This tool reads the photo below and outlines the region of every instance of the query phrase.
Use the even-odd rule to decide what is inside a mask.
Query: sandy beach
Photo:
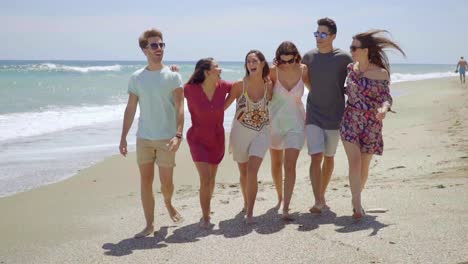
[[[308,174],[310,160],[305,147],[301,152],[297,168],[297,180],[291,205],[295,222],[284,222],[272,207],[276,204],[276,195],[270,174],[269,154],[265,159],[259,174],[259,189],[254,214],[258,223],[252,227],[244,225],[241,210],[243,204],[238,179],[237,165],[227,153],[218,171],[217,184],[212,202],[212,221],[216,224],[212,230],[202,230],[197,226],[201,213],[198,198],[198,176],[190,156],[187,143],[183,143],[177,155],[174,203],[185,219],[182,223],[172,224],[163,205],[157,175],[155,179],[156,207],[155,215],[157,234],[138,240],[132,238],[145,224],[139,196],[139,176],[134,153],[125,158],[117,155],[80,172],[75,176],[64,181],[0,199],[0,264],[13,263],[468,263],[468,85],[460,85],[458,77],[392,84],[391,88],[395,95],[393,108],[398,114],[388,114],[384,124],[385,155],[373,158],[368,184],[362,196],[364,208],[387,208],[387,213],[369,213],[359,223],[352,220],[346,156],[340,143],[335,161],[335,170],[326,195],[331,210],[319,216],[309,214],[308,209],[314,201]]]

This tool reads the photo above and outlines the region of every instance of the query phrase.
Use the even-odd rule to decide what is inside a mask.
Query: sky
[[[337,23],[338,31],[334,46],[348,51],[353,35],[371,29],[386,29],[407,54],[406,58],[395,52],[389,52],[390,63],[435,63],[456,64],[460,56],[468,57],[468,1],[432,0],[381,1],[377,0],[334,1],[294,0],[247,1],[243,0],[223,1],[198,0],[194,1],[178,0],[167,1],[157,0],[119,1],[98,0],[62,1],[51,0],[33,1],[0,1],[0,60],[146,60],[138,46],[138,36],[147,28],[158,28],[163,32],[166,45],[165,60],[176,61],[193,61],[205,57],[213,57],[220,61],[243,61],[245,54],[252,49],[259,49],[271,60],[278,45],[285,40],[294,42],[302,54],[316,47],[313,33],[317,28],[316,20],[323,17],[330,17]]]

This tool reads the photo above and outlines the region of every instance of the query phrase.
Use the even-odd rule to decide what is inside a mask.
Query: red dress
[[[232,84],[224,81],[219,81],[216,87],[212,100],[210,101],[204,92],[201,84],[186,84],[184,87],[184,95],[187,100],[188,109],[191,115],[192,126],[187,133],[187,141],[189,145],[193,161],[198,162],[206,162],[212,164],[219,164],[223,158],[225,151],[225,133],[223,124],[224,120],[224,105],[226,97],[230,92]]]

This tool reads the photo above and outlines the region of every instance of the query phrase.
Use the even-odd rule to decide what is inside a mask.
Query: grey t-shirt
[[[301,61],[308,66],[308,72],[311,84],[311,90],[308,95],[307,99],[306,116],[306,124],[313,124],[318,126],[323,129],[332,130],[340,129],[339,128],[344,109],[345,102],[344,97],[344,85],[347,74],[347,65],[352,62],[351,56],[347,53],[339,49],[335,49],[329,53],[320,53],[317,48],[306,53]]]

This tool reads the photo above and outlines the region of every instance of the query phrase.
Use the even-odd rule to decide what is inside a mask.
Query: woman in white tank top
[[[275,60],[275,66],[273,66],[270,73],[270,77],[274,84],[273,91],[273,96],[270,103],[271,135],[270,151],[271,159],[271,170],[273,179],[276,187],[278,198],[278,203],[276,207],[279,210],[283,197],[282,175],[283,165],[285,173],[283,211],[282,216],[284,220],[293,220],[289,214],[289,206],[295,184],[296,174],[296,164],[299,153],[303,146],[305,141],[305,133],[304,129],[305,117],[305,110],[301,99],[304,93],[304,86],[310,89],[307,65],[301,63],[301,57],[297,48],[292,42],[286,41],[280,44],[276,51]]]
[[[236,113],[232,124],[232,128],[230,134],[230,149],[233,155],[233,159],[237,162],[239,167],[241,188],[244,199],[244,210],[246,214],[246,224],[254,224],[253,214],[253,210],[258,189],[257,174],[265,154],[269,147],[270,141],[270,121],[268,105],[268,94],[271,94],[271,81],[268,80],[269,72],[269,67],[263,54],[257,50],[252,50],[247,53],[245,60],[246,75],[242,81],[235,82],[232,87],[231,92],[226,100],[225,109],[236,99]]]

